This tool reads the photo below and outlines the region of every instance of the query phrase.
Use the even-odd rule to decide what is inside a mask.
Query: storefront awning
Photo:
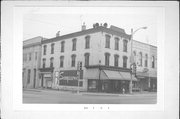
[[[100,73],[98,69],[88,69],[88,70],[85,75],[86,77],[84,78],[91,79],[99,79],[100,77],[100,80],[131,80],[131,76],[130,72],[123,72],[108,70],[101,70],[101,71]],[[133,74],[132,79],[133,81],[137,81],[137,80]]]
[[[109,80],[110,79],[121,80],[131,80],[131,76],[130,72],[121,72],[115,71],[103,70],[107,76]],[[132,79],[133,81],[137,81],[137,80],[133,74]]]
[[[122,79],[122,78],[119,72],[117,71],[103,70],[106,75],[108,79]]]

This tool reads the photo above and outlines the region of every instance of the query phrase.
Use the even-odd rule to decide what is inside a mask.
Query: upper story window
[[[89,35],[85,37],[85,49],[89,49],[90,47],[90,36]]]
[[[54,54],[54,45],[56,44],[52,43],[51,46],[51,54]]]
[[[118,67],[118,62],[119,64],[118,60],[119,62],[119,55],[115,54],[117,55],[114,55],[114,66],[117,67]]]
[[[145,58],[145,67],[148,67],[148,55],[146,53]]]
[[[75,67],[76,57],[76,55],[74,54],[71,56],[72,60],[71,66],[74,67]]]
[[[127,58],[128,60],[127,56],[123,56],[123,68],[127,68]]]
[[[106,41],[105,42],[105,48],[110,48],[110,40],[111,36],[106,34],[105,37]]]
[[[31,55],[33,54],[29,53],[29,61],[31,61],[31,57],[33,57]]]
[[[62,41],[61,44],[61,52],[64,52],[65,42],[66,41]]]
[[[60,56],[60,67],[63,67],[64,63],[64,56]]]
[[[105,65],[108,66],[109,66],[109,62],[110,54],[109,53],[105,53]]]
[[[142,52],[140,52],[139,55],[139,66],[142,66]]]
[[[50,59],[50,67],[52,68],[53,67],[54,59],[52,56]]]
[[[133,51],[133,61],[136,62],[136,51]]]
[[[44,57],[43,59],[43,68],[45,68],[46,63],[46,59]]]
[[[72,41],[72,51],[76,51],[76,45],[77,39],[75,37]]]
[[[84,54],[85,58],[85,66],[89,66],[89,58],[90,54],[88,53],[86,53]]]
[[[30,82],[31,70],[32,69],[28,69],[28,75],[27,82],[29,85]]]
[[[116,37],[115,40],[115,50],[119,50],[119,38]]]
[[[46,55],[47,47],[47,45],[44,45],[43,48],[44,48],[43,53],[43,55]]]
[[[23,54],[23,61],[26,62],[27,60],[27,54]]]
[[[156,57],[152,56],[152,68],[155,68],[155,58]]]
[[[35,52],[35,60],[37,60],[37,59],[38,55],[37,57],[38,53],[39,52]]]
[[[128,41],[127,40],[123,40],[123,52],[127,52],[127,45]]]

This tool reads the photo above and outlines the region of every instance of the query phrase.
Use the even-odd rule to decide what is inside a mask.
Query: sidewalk
[[[38,88],[36,89],[23,89],[23,91],[27,91],[42,92],[58,92],[69,93],[81,95],[97,96],[116,96],[114,97],[123,96],[137,96],[141,95],[145,96],[152,95],[157,95],[157,92],[149,92],[145,91],[141,92],[134,92],[131,94],[126,93],[128,94],[122,94],[118,93],[120,94],[116,93],[117,94],[110,93],[96,92],[81,92],[77,93],[77,91],[72,91],[68,90],[70,91],[64,90],[50,89],[42,88]]]

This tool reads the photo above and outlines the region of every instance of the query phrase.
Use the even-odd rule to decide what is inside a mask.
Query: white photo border
[[[164,110],[164,69],[164,61],[163,56],[164,58],[164,40],[159,40],[161,39],[165,39],[165,20],[164,13],[165,11],[163,7],[149,7],[145,8],[144,6],[133,6],[134,8],[141,9],[139,8],[146,9],[157,9],[156,15],[157,17],[157,48],[158,46],[157,55],[158,64],[157,73],[158,77],[157,78],[158,87],[157,94],[157,104],[115,104],[117,105],[111,104],[58,104],[23,104],[22,97],[22,55],[23,27],[23,15],[34,12],[36,13],[45,14],[59,13],[58,11],[65,14],[67,13],[74,12],[74,14],[78,11],[79,11],[83,8],[88,10],[88,12],[94,12],[98,8],[103,8],[108,10],[109,8],[113,9],[117,9],[121,7],[126,8],[132,8],[128,6],[127,7],[119,5],[115,6],[110,6],[112,5],[106,6],[106,3],[105,6],[89,7],[87,8],[86,6],[82,7],[75,6],[65,6],[67,7],[62,6],[54,7],[55,6],[50,7],[42,6],[29,6],[31,7],[26,6],[26,7],[22,6],[14,7],[14,19],[13,26],[14,24],[13,43],[13,79],[13,109],[16,110],[33,110],[54,111],[86,111],[87,106],[88,107],[88,111],[138,111],[157,111]],[[55,11],[50,9],[54,8],[52,9],[58,9],[62,8],[65,9],[64,11],[60,10]],[[78,9],[77,11],[75,10],[71,10],[74,8]],[[47,11],[43,9],[48,9],[48,11]]]

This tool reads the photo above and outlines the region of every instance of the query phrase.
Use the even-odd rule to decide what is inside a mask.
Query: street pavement
[[[118,94],[100,93],[81,92],[80,93],[69,91],[62,91],[42,89],[26,89],[24,90],[23,91],[23,103],[40,104],[156,104],[157,98],[157,94],[155,93],[142,93],[124,94]]]

